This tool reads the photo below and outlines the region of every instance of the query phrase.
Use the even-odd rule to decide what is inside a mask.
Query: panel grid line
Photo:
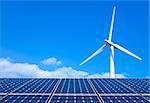
[[[87,79],[90,85],[97,96],[98,99],[100,103],[104,103],[104,101],[100,95],[98,95],[98,92],[94,86],[90,79]]]
[[[79,83],[80,92],[82,93],[82,91],[81,84],[79,79],[77,79]]]
[[[110,96],[114,96],[112,95],[117,96],[124,96],[128,95],[135,96],[142,96],[140,94],[130,93],[98,93],[99,95],[108,96],[106,95]],[[80,95],[78,96],[84,95],[82,96],[87,95],[85,96],[92,95],[97,95],[94,93],[90,94],[92,93],[88,94],[90,93],[74,93],[76,94],[72,93],[54,93],[54,95],[64,95],[73,96],[73,95],[77,96]],[[52,93],[9,93],[9,95],[49,95]],[[150,94],[141,94],[144,96],[150,96]],[[5,95],[8,93],[0,93],[0,95]]]
[[[58,87],[62,79],[58,79],[57,84],[55,84],[55,88],[54,86],[53,91],[48,98],[45,103],[50,103],[52,98]]]
[[[66,79],[64,79],[64,83],[62,80],[63,84],[62,87],[60,91],[60,93],[62,93],[64,88]]]

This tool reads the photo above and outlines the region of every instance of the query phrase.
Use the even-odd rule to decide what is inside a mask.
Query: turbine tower
[[[114,59],[114,49],[117,49],[122,51],[128,54],[129,55],[134,57],[138,59],[138,60],[142,60],[142,59],[134,54],[128,50],[119,45],[112,42],[112,38],[113,28],[115,15],[116,7],[114,7],[113,10],[111,23],[110,28],[109,35],[108,39],[105,39],[105,44],[101,47],[94,53],[79,65],[81,66],[82,65],[97,55],[101,52],[107,47],[105,46],[109,46],[110,48],[110,78],[115,78],[115,74]]]

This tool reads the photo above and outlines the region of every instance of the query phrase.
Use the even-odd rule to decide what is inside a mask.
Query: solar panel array
[[[65,78],[61,79],[15,79],[9,79],[1,78],[0,81],[0,103],[61,103],[112,103],[150,103],[150,79],[89,79],[75,78],[69,79]]]

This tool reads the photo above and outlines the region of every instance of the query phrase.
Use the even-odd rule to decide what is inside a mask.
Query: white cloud
[[[57,70],[50,72],[49,73],[49,77],[62,77],[66,78],[79,77],[85,77],[89,74],[87,72],[81,71],[76,70],[71,67],[60,67],[62,68],[58,68]]]
[[[109,73],[103,73],[101,74],[95,74],[89,75],[86,77],[91,78],[109,78]],[[115,77],[118,78],[125,78],[125,75],[123,74],[115,74]]]
[[[41,61],[42,64],[47,65],[58,65],[62,64],[62,62],[53,57],[49,58],[48,58]]]
[[[0,58],[0,78],[73,78],[71,77],[81,78],[85,77],[92,78],[107,78],[109,77],[109,73],[97,74],[90,75],[88,72],[76,70],[71,67],[62,67],[55,69],[57,70],[51,71],[44,70],[40,68],[39,67],[39,66],[35,64],[23,63],[14,63],[9,60],[10,59]],[[126,77],[124,75],[120,74],[116,74],[116,77],[123,78],[121,77]]]

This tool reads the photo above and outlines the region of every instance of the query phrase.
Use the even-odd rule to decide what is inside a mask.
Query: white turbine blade
[[[117,44],[113,44],[114,47],[128,54],[129,55],[134,57],[140,60],[142,60],[142,59],[134,54],[128,50],[122,47]]]
[[[109,34],[109,36],[108,40],[111,41],[112,37],[113,28],[115,15],[115,11],[116,7],[114,7],[113,10],[112,18],[111,23]]]
[[[92,58],[97,55],[104,50],[104,48],[108,45],[106,44],[105,44],[100,48],[88,58],[80,64],[80,66],[87,62],[88,61]]]
[[[143,60],[141,58],[132,53],[128,50],[122,47],[117,44],[115,44],[112,42],[108,40],[105,40],[105,42],[111,46],[113,46],[118,49],[136,58],[140,60]]]

